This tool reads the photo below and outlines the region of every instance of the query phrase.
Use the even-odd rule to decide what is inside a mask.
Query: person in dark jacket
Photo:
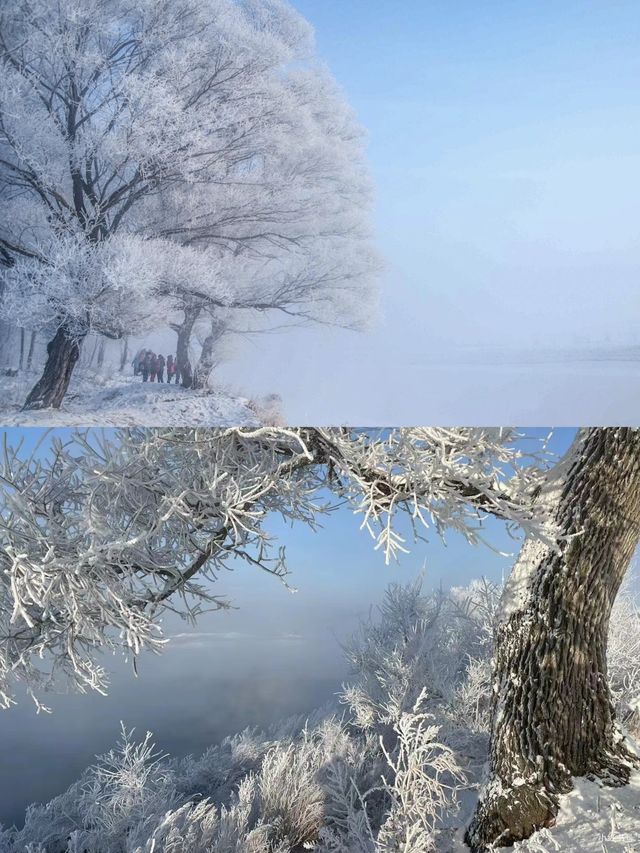
[[[157,381],[159,383],[164,383],[164,379],[165,359],[163,355],[159,354],[156,357],[155,362]]]
[[[173,355],[169,354],[166,361],[167,373],[167,382],[170,384],[173,378],[176,377],[177,365]],[[177,383],[177,377],[176,379],[176,385]]]
[[[154,382],[155,380],[155,354],[150,350],[148,350],[145,359],[143,374],[143,382],[149,381]]]
[[[141,374],[145,356],[147,351],[144,349],[140,349],[135,356],[132,363],[135,377]]]

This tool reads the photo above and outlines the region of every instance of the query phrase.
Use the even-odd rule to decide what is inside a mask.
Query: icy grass
[[[381,608],[344,649],[353,667],[353,677],[340,696],[340,704],[323,708],[307,719],[293,718],[268,731],[247,730],[210,748],[201,756],[175,760],[157,753],[149,733],[141,740],[123,728],[117,748],[99,758],[72,787],[46,805],[30,806],[23,829],[0,832],[0,853],[170,853],[287,853],[308,849],[323,853],[422,853],[463,850],[462,832],[473,805],[487,751],[491,653],[491,626],[500,590],[490,584],[478,582],[447,595],[424,594],[419,584],[390,587]],[[523,853],[545,853],[556,850],[628,853],[640,831],[640,776],[634,776],[631,785],[622,790],[604,789],[594,783],[578,779],[575,790],[564,799],[557,826],[516,847]],[[627,590],[616,603],[610,645],[611,682],[621,718],[637,733],[640,659],[637,604]]]

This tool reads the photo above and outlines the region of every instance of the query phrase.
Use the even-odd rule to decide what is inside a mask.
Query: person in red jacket
[[[159,354],[155,358],[156,374],[158,383],[164,383],[164,379],[165,359],[163,355]]]

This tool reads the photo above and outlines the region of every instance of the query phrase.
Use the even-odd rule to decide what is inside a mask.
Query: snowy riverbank
[[[280,418],[280,399],[274,396],[251,400],[223,388],[192,392],[177,385],[146,383],[125,374],[116,374],[106,377],[96,372],[86,372],[74,376],[68,393],[60,410],[20,411],[30,385],[38,378],[27,373],[16,377],[0,376],[0,416],[5,426],[149,426],[247,426],[278,422]]]

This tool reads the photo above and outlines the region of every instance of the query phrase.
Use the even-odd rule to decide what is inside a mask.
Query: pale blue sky
[[[441,366],[446,353],[466,346],[538,348],[636,342],[640,316],[638,292],[640,195],[640,5],[636,2],[520,2],[404,0],[295,0],[294,4],[315,26],[319,54],[330,67],[369,134],[369,157],[377,194],[376,224],[379,244],[387,264],[383,282],[383,321],[372,335],[363,336],[317,329],[266,337],[238,345],[238,355],[223,370],[224,376],[250,393],[280,391],[293,422],[520,422],[603,422],[608,416],[631,419],[626,397],[640,394],[639,365],[508,365],[508,355],[483,371],[475,364]]]
[[[574,338],[614,335],[625,319],[630,321],[618,331],[635,341],[635,323],[621,310],[611,310],[609,288],[619,286],[621,299],[638,310],[635,282],[639,259],[637,225],[640,212],[640,52],[640,7],[637,2],[492,2],[409,0],[393,3],[388,0],[298,0],[293,4],[316,26],[318,52],[328,63],[369,134],[369,155],[378,197],[377,221],[380,243],[397,275],[390,282],[385,306],[397,310],[396,287],[406,285],[404,304],[410,317],[419,303],[431,319],[446,308],[459,316],[459,328],[478,339],[474,309],[499,315],[494,326],[513,340],[522,332],[502,329],[507,308],[515,317],[544,318],[551,312],[571,310],[571,296],[584,301],[586,317],[569,317]],[[545,297],[560,289],[559,302],[536,307],[536,288]],[[430,334],[438,335],[438,325],[426,320]]]

